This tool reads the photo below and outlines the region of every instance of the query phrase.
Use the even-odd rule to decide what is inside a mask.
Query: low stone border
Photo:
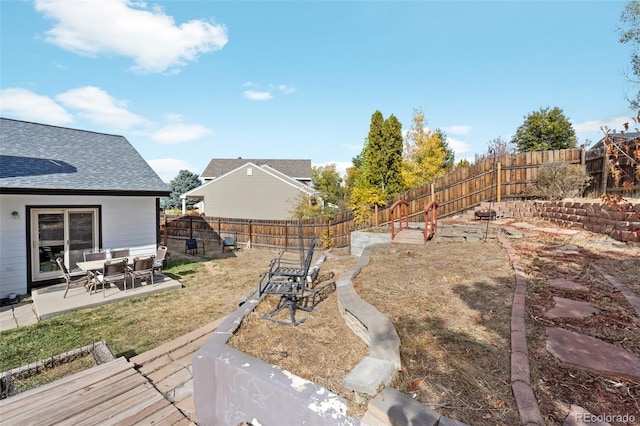
[[[525,303],[527,284],[524,271],[519,262],[520,258],[510,244],[504,237],[499,235],[498,239],[508,255],[515,273],[516,283],[512,308],[511,323],[511,381],[513,393],[516,401],[522,425],[545,425],[539,406],[531,385],[527,338],[524,319],[525,315]]]
[[[343,383],[344,386],[357,392],[364,393],[375,397],[369,402],[367,411],[361,420],[361,426],[378,426],[412,424],[418,424],[422,426],[434,426],[438,425],[461,426],[465,424],[441,415],[436,411],[418,402],[388,386],[395,376],[402,368],[400,354],[400,340],[391,320],[381,313],[374,307],[361,299],[354,289],[353,280],[357,275],[370,261],[372,248],[387,244],[373,244],[364,248],[358,262],[339,277],[336,283],[339,308],[347,324],[369,347],[370,356],[366,357],[348,374]]]
[[[640,318],[640,297],[636,296],[626,285],[620,282],[614,277],[606,272],[602,266],[597,264],[593,264],[592,266],[613,286],[620,291],[627,301],[631,304],[635,311]]]
[[[93,355],[97,365],[112,361],[116,359],[104,340],[96,343],[79,348],[41,360],[13,369],[6,371],[0,373],[0,381],[8,379],[13,376],[18,377],[29,377],[49,365],[68,362],[78,357],[88,354]]]

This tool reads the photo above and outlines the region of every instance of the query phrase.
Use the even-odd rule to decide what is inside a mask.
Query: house
[[[252,163],[260,166],[267,165],[295,180],[308,186],[311,186],[312,175],[311,160],[307,159],[245,159],[239,157],[235,159],[227,159],[215,158],[211,160],[201,175],[201,179],[205,182],[215,179],[247,163]]]
[[[159,239],[159,199],[170,194],[169,189],[125,137],[9,119],[0,118],[0,298],[6,298],[10,293],[25,294],[36,288],[59,281],[62,275],[55,263],[55,257],[62,257],[71,272],[79,272],[75,262],[82,261],[85,249],[130,247],[131,255],[155,253]]]
[[[183,202],[183,213],[186,199],[200,199],[203,204],[203,212],[206,216],[249,219],[283,220],[291,218],[293,209],[300,196],[311,198],[316,197],[315,191],[305,182],[311,182],[311,160],[252,160],[230,161],[225,165],[234,164],[235,168],[222,173],[227,168],[223,167],[216,169],[212,167],[213,159],[203,174],[204,184],[181,195]],[[275,164],[291,173],[296,173],[295,178],[270,165]],[[308,171],[303,167],[299,167],[302,162],[306,163]],[[298,167],[286,167],[287,161],[291,161],[291,165]]]
[[[608,144],[613,143],[618,146],[623,143],[630,140],[636,140],[640,138],[640,134],[636,132],[628,132],[622,133],[618,132],[616,133],[611,133],[606,136],[602,137],[599,141],[589,148],[589,152],[594,154],[598,153],[601,154],[604,152],[605,144],[605,138]]]
[[[622,182],[625,182],[629,187],[625,193],[626,196],[635,197],[640,196],[640,134],[636,132],[627,132],[623,133],[613,133],[606,136],[601,139],[588,150],[587,158],[603,157],[606,153],[611,166],[613,166],[614,173],[605,166],[601,166],[595,171],[599,172],[604,169],[608,171],[605,178],[609,175],[614,177],[600,182],[602,189],[602,193],[607,193],[609,189],[613,189]],[[596,177],[602,173],[595,173]],[[600,185],[596,187],[600,190]]]

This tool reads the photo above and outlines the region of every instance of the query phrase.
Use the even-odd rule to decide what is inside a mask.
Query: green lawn
[[[129,358],[198,328],[235,310],[238,300],[257,284],[260,272],[266,268],[273,253],[268,251],[240,250],[235,256],[222,259],[173,259],[164,273],[180,281],[183,285],[182,289],[175,290],[68,313],[57,317],[40,321],[34,325],[0,332],[0,371],[4,371],[104,340],[115,355]]]

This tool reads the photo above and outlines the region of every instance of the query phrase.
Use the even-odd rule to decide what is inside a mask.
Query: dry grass
[[[507,256],[495,241],[473,243],[440,243],[423,246],[397,246],[374,250],[371,262],[356,279],[356,289],[363,298],[391,318],[401,338],[401,355],[404,369],[394,387],[447,416],[469,424],[516,424],[519,418],[510,385],[510,318],[514,284],[514,276]]]
[[[240,328],[229,341],[229,345],[265,361],[278,366],[306,379],[314,382],[349,400],[353,399],[352,392],[342,386],[342,380],[368,353],[368,348],[346,325],[338,309],[335,287],[335,279],[357,260],[353,259],[328,259],[322,266],[320,275],[314,287],[318,292],[317,302],[312,313],[296,310],[296,320],[305,319],[299,326],[287,326],[262,317],[276,307],[279,299],[275,296],[268,296],[244,319]],[[354,403],[349,406],[351,415],[355,416],[364,414],[363,406]],[[283,310],[273,318],[286,323],[289,319],[289,310]]]
[[[514,283],[513,273],[505,253],[495,242],[472,244],[430,244],[426,246],[411,246],[397,245],[374,249],[371,261],[356,278],[355,285],[360,296],[391,318],[402,341],[401,355],[404,368],[394,387],[448,416],[472,424],[516,424],[519,418],[511,392],[509,370],[510,336],[509,319]],[[366,407],[355,402],[353,393],[341,385],[345,376],[369,350],[346,326],[338,311],[335,295],[331,294],[310,315],[300,311],[295,316],[308,319],[297,327],[283,326],[261,318],[276,304],[275,298],[266,298],[245,321],[230,342],[232,346],[322,385],[351,401],[349,414],[356,417],[363,414]],[[352,260],[340,265],[334,260],[323,266],[322,273],[339,273],[352,264]]]

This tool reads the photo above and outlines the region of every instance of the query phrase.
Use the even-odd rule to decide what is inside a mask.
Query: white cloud
[[[165,14],[160,7],[148,8],[144,2],[125,0],[80,1],[74,0],[36,0],[35,9],[55,21],[54,27],[46,32],[46,41],[76,53],[92,57],[102,54],[109,55],[118,55],[132,58],[135,63],[134,70],[143,73],[176,72],[188,63],[196,60],[200,55],[223,48],[228,42],[227,29],[222,25],[218,25],[200,20],[193,20],[177,25],[172,17]]]
[[[48,97],[34,93],[26,89],[18,88],[7,88],[0,91],[0,110],[3,116],[12,116],[18,119],[56,125],[65,125],[74,122],[73,116],[67,112],[64,108]]]
[[[247,90],[243,92],[244,97],[251,100],[261,101],[268,100],[272,99],[272,96],[270,92],[264,91]]]
[[[327,166],[333,164],[336,166],[336,170],[343,179],[345,178],[346,174],[346,169],[353,166],[353,164],[351,161],[347,162],[331,161],[323,163],[314,163],[313,165],[314,167]]]
[[[158,159],[148,160],[147,162],[163,181],[164,182],[168,183],[177,176],[180,170],[188,170],[196,173],[191,165],[186,161],[178,159],[169,158],[165,159]]]
[[[471,147],[468,143],[461,140],[455,138],[447,137],[446,139],[449,146],[454,152],[456,158],[464,157],[462,154],[470,152]]]
[[[455,125],[451,126],[443,127],[443,130],[448,134],[467,135],[471,132],[472,127],[468,125]]]
[[[197,140],[205,136],[213,133],[210,129],[198,124],[188,124],[176,123],[167,125],[159,129],[152,134],[151,137],[154,141],[164,144],[177,144]]]
[[[603,136],[602,129],[604,127],[615,130],[620,131],[624,129],[623,124],[628,122],[631,130],[635,127],[635,123],[628,117],[619,116],[621,117],[614,117],[608,121],[596,120],[587,121],[580,123],[576,123],[572,125],[577,134],[590,133],[597,132]]]
[[[278,87],[279,90],[284,94],[290,94],[295,92],[296,90],[296,89],[290,86],[284,85],[285,84],[280,84]]]
[[[70,90],[56,96],[56,100],[63,104],[66,108],[77,110],[79,115],[95,123],[101,124],[113,129],[125,130],[136,125],[145,124],[149,123],[146,119],[127,110],[127,101],[118,100],[114,98],[101,88],[93,86],[87,86]]]

